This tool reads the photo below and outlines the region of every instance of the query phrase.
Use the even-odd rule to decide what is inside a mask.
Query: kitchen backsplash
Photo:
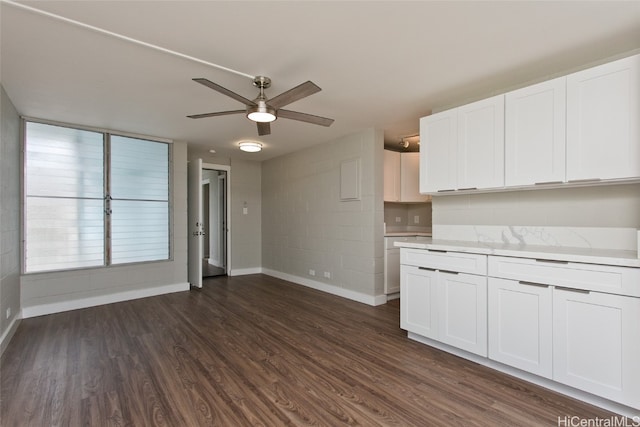
[[[432,226],[432,216],[431,203],[418,203],[414,204],[392,203],[384,203],[384,215],[386,232],[431,232]]]
[[[589,187],[505,192],[433,197],[433,235],[438,239],[486,242],[502,242],[516,244],[631,250],[637,248],[637,231],[640,227],[640,184],[626,184]]]

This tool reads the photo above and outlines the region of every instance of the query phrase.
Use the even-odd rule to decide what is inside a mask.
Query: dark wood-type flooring
[[[23,320],[1,360],[0,426],[14,426],[254,426],[313,425],[324,426],[558,426],[558,417],[605,418],[612,414],[407,339],[405,332],[399,329],[399,301],[375,308],[263,275],[209,278],[202,289],[96,307]]]

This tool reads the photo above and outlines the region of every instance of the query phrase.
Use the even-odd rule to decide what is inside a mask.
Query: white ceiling
[[[208,78],[251,100],[258,94],[249,78],[123,40],[4,2],[0,5],[1,32],[0,81],[21,115],[190,142],[190,151],[211,160],[208,149],[216,149],[217,156],[264,160],[372,127],[384,130],[386,142],[395,143],[403,136],[418,133],[418,119],[434,110],[485,96],[640,48],[640,1],[533,1],[492,2],[470,1],[229,1],[36,1],[25,5],[248,74],[269,76],[274,82],[266,94],[271,97],[310,79],[324,90],[285,108],[336,119],[334,124],[328,128],[281,118],[272,124],[272,135],[258,138],[255,125],[241,114],[192,120],[185,115],[243,108],[241,103],[190,80],[196,77]],[[266,148],[259,154],[240,153],[236,143],[244,138],[261,141]]]

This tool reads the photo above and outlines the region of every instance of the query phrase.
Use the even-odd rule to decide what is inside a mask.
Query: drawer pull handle
[[[547,181],[545,182],[535,182],[534,185],[548,185],[561,184],[564,182],[562,181]]]
[[[438,193],[447,192],[452,192],[456,190],[454,189],[443,189],[441,190],[437,190]]]
[[[568,264],[568,261],[557,260],[547,259],[535,259],[536,262],[546,263],[561,264]]]
[[[430,268],[424,267],[418,267],[418,269],[422,270],[433,271],[434,271],[434,272],[438,270]]]
[[[448,253],[446,252],[448,251],[444,250],[428,249],[429,252],[442,253]]]
[[[594,182],[598,182],[602,180],[601,178],[591,178],[587,179],[577,179],[567,181],[570,183],[585,183]]]
[[[532,282],[523,281],[519,281],[519,284],[528,286],[532,286],[539,287],[548,288],[549,286],[548,284],[544,284]]]
[[[588,290],[571,288],[556,286],[555,288],[558,290],[560,290],[577,293],[586,294],[590,294],[590,291]]]
[[[468,187],[466,188],[461,188],[458,190],[463,191],[476,190],[479,188],[475,187]]]
[[[448,274],[452,274],[456,275],[460,273],[459,272],[447,270],[439,270],[439,272]]]

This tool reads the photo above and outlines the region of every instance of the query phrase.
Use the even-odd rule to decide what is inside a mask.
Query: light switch
[[[420,217],[417,215],[415,215],[414,218],[414,224],[419,224]]]
[[[400,223],[401,221],[401,217],[395,217],[395,221],[396,223]]]
[[[248,209],[247,207],[243,207],[243,215],[247,215],[248,213]]]

